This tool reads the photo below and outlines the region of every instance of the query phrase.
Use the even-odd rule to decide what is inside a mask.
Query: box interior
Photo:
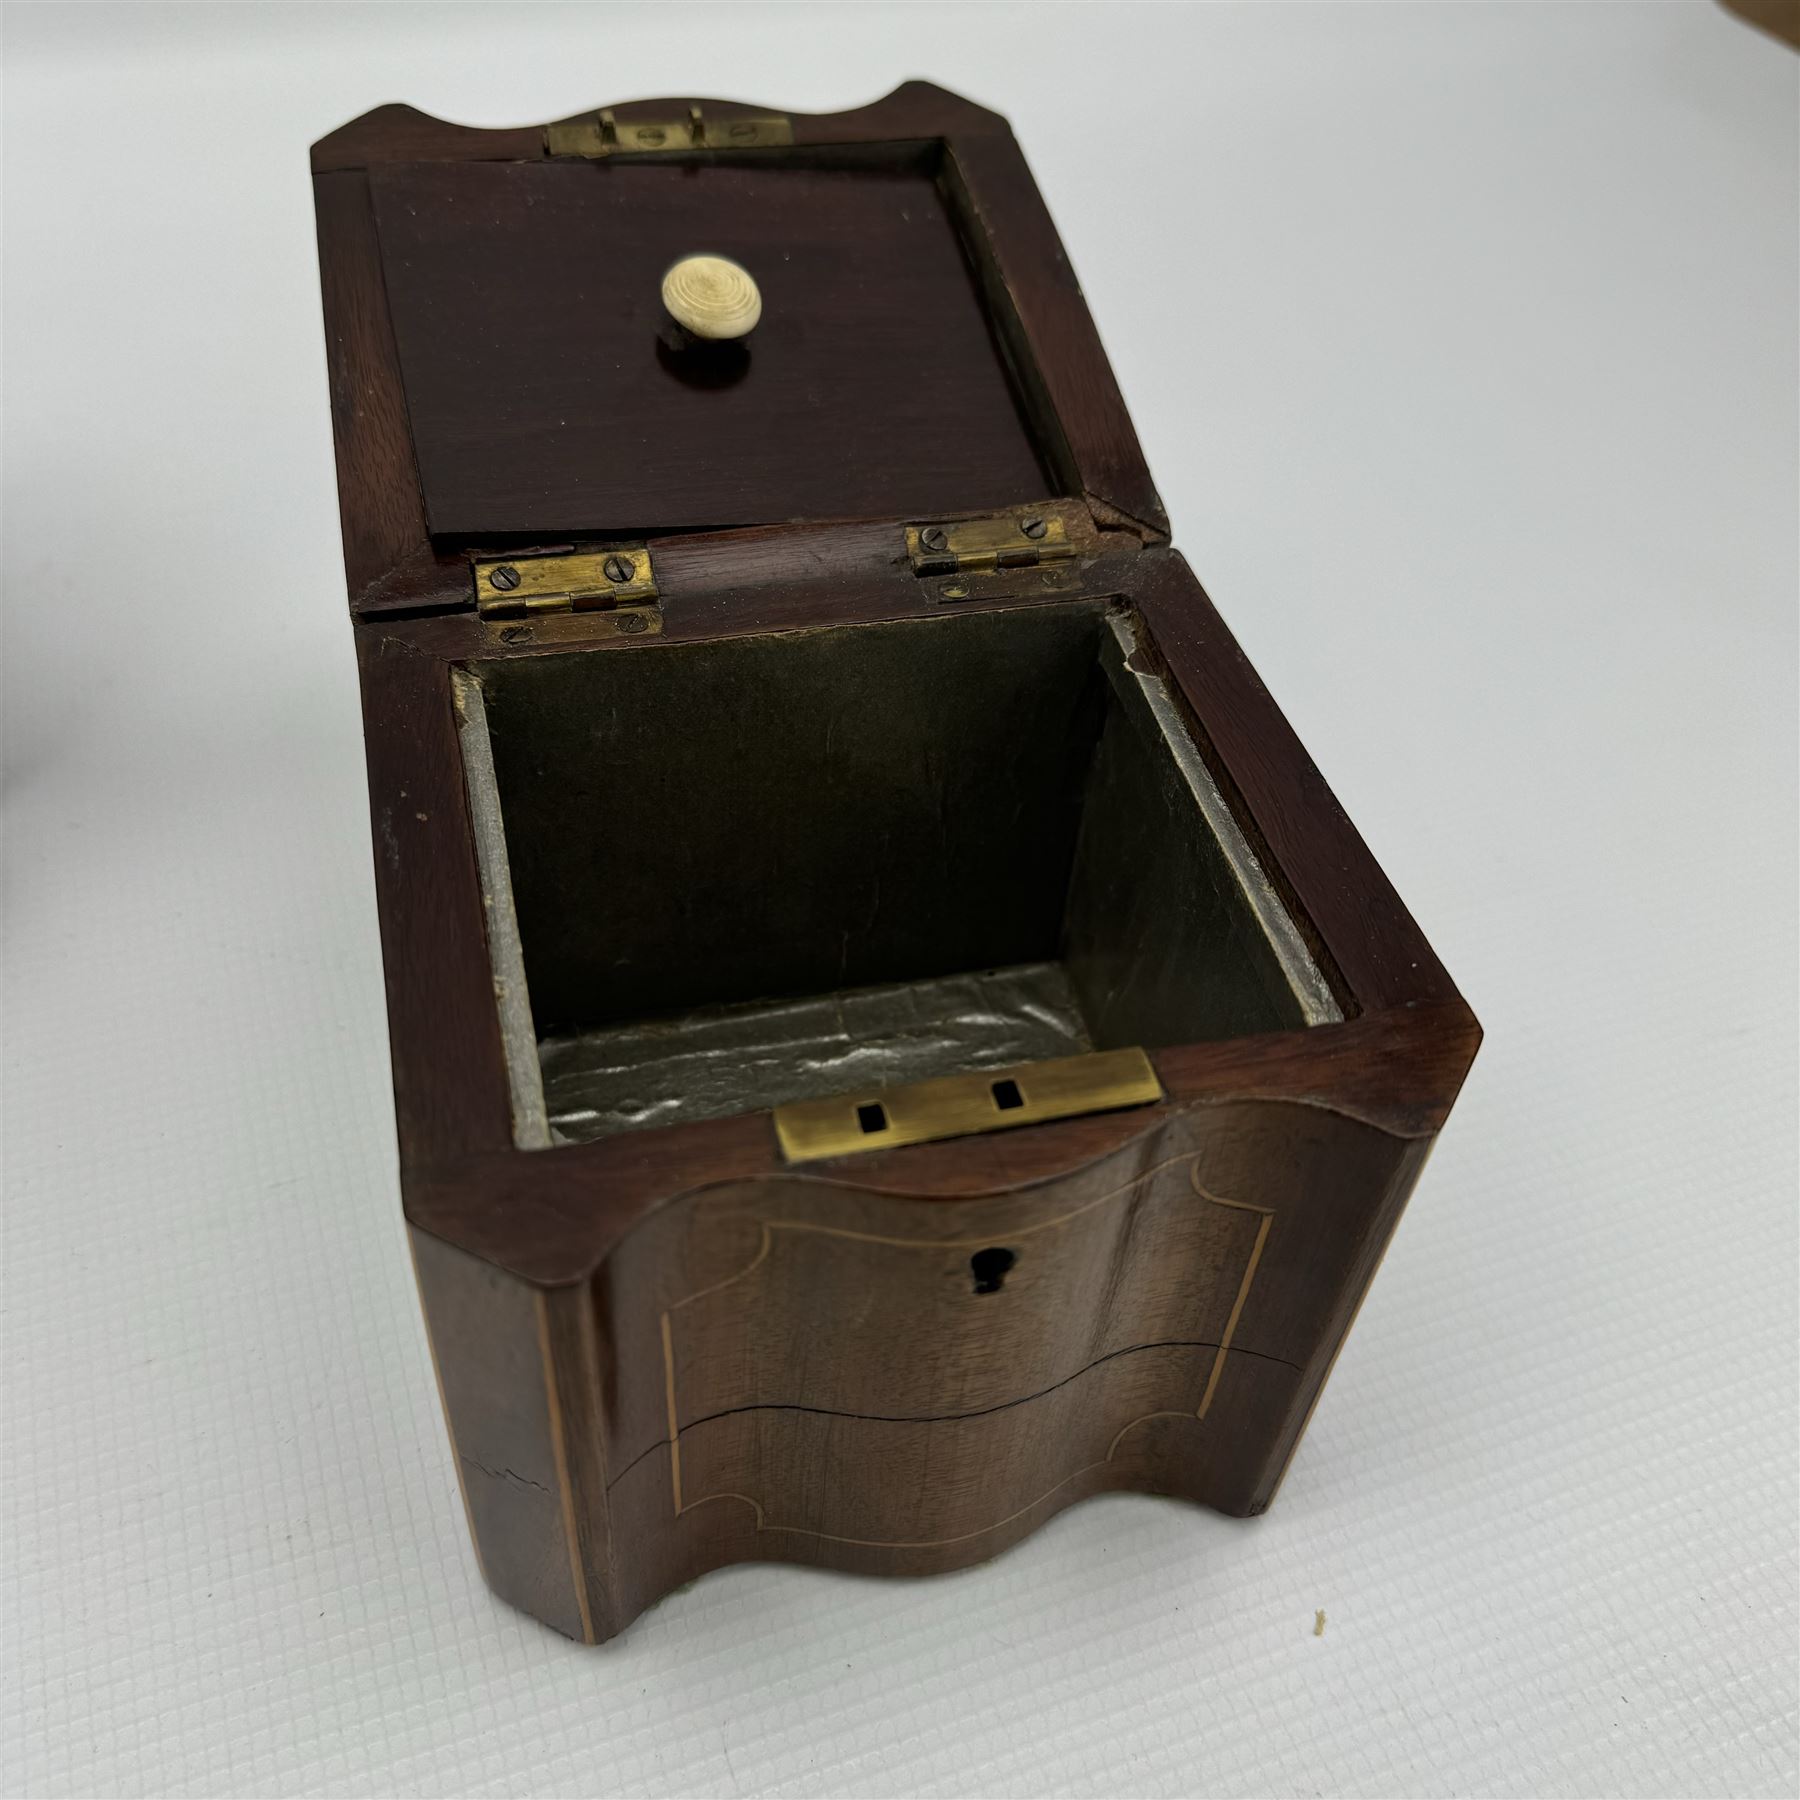
[[[1099,1049],[1160,1046],[1302,1027],[1341,1017],[1329,987],[1219,792],[1129,610],[1084,602],[679,644],[654,641],[472,664],[458,676],[466,771],[481,863],[519,1144],[533,1148]]]

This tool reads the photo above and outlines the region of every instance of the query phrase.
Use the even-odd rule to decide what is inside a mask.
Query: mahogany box
[[[1068,259],[1005,120],[933,86],[913,82],[860,111],[804,117],[709,101],[644,102],[533,129],[471,130],[388,105],[323,138],[312,154],[348,588],[360,668],[405,1212],[458,1475],[484,1576],[501,1596],[572,1637],[600,1641],[702,1571],[754,1558],[908,1575],[986,1559],[1084,1496],[1135,1488],[1248,1515],[1268,1507],[1480,1038],[1476,1021],[1180,556]],[[750,275],[762,314],[747,338],[698,337],[664,305],[664,274],[692,254],[728,257]]]

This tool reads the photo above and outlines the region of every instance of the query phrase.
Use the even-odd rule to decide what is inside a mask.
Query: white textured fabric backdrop
[[[990,9],[9,9],[4,17],[6,862],[3,1553],[0,1789],[10,1794],[1791,1794],[1796,1787],[1796,311],[1798,58],[1704,4]],[[764,1567],[720,1573],[667,1600],[611,1647],[584,1652],[488,1598],[467,1547],[400,1228],[352,650],[344,610],[306,158],[311,138],[395,97],[469,123],[529,122],[632,95],[708,92],[810,110],[856,105],[919,73],[1010,113],[1082,276],[1185,550],[1486,1024],[1489,1039],[1273,1514],[1249,1524],[1142,1497],[1091,1501],[973,1573],[899,1584]]]

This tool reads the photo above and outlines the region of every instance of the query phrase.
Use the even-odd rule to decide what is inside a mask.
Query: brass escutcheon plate
[[[1090,1053],[776,1107],[773,1116],[783,1156],[792,1163],[980,1133],[1155,1102],[1164,1094],[1151,1062],[1141,1048]]]

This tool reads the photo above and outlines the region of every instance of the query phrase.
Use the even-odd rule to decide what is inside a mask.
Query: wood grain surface
[[[431,311],[450,281],[406,262],[423,240],[397,227],[384,255],[381,209],[459,206],[476,197],[507,233],[530,193],[581,238],[597,185],[622,172],[545,162],[540,132],[471,130],[384,108],[325,140],[315,151],[329,356],[352,608],[356,615],[403,1181],[422,1295],[471,1527],[496,1592],[572,1637],[612,1636],[663,1593],[710,1568],[748,1558],[903,1575],[955,1567],[996,1553],[1063,1507],[1098,1491],[1135,1487],[1244,1514],[1272,1496],[1479,1042],[1479,1028],[1428,945],[1185,563],[1165,545],[1166,524],[1085,306],[1010,132],[998,116],[919,83],[849,116],[794,120],[795,143],[838,151],[870,144],[870,180],[936,167],[935,273],[916,290],[935,318],[949,310],[959,367],[988,386],[940,504],[960,516],[984,510],[978,483],[1023,481],[1029,467],[1066,521],[1075,556],[1051,569],[1011,568],[952,584],[915,575],[905,556],[903,482],[927,470],[919,439],[883,474],[825,469],[808,429],[781,424],[763,493],[836,482],[832,504],[873,511],[808,524],[733,524],[762,507],[736,467],[698,472],[681,520],[646,497],[682,494],[656,441],[627,510],[646,526],[660,591],[661,633],[623,636],[601,614],[484,622],[472,611],[469,556],[444,542],[436,497],[459,494],[482,531],[551,550],[518,506],[545,491],[544,415],[520,414],[524,459],[481,452]],[[1166,676],[1204,762],[1327,976],[1343,1022],[1156,1050],[1159,1105],[790,1168],[765,1112],[526,1153],[515,1149],[478,868],[461,772],[452,672],[471,662],[658,655],[717,640],[964,612],[1111,604],[1136,611],[1151,665]],[[465,460],[430,501],[413,460],[421,417]],[[749,178],[709,165],[693,192],[724,192]],[[632,217],[678,212],[680,188]],[[983,1254],[1010,1258],[997,1279],[978,1274]]]
[[[383,167],[369,177],[430,531],[440,540],[622,536],[800,520],[1004,508],[1050,495],[1051,483],[1013,396],[1000,352],[931,166],[843,169],[798,166],[603,162],[429,163]],[[660,337],[664,271],[697,251],[728,257],[749,269],[762,293],[762,322],[715,380],[717,354],[668,350]]]

